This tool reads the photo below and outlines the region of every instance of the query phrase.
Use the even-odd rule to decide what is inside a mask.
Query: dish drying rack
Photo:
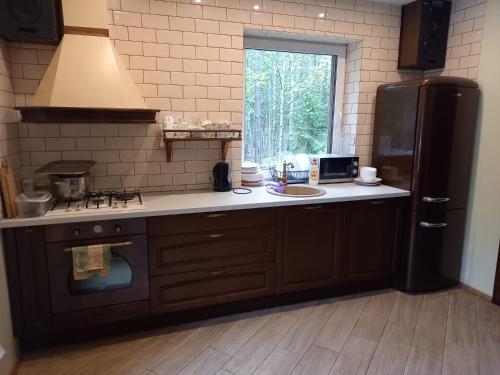
[[[196,129],[162,129],[163,135],[163,139],[165,143],[166,155],[167,162],[172,162],[173,142],[178,141],[221,141],[221,160],[225,161],[227,156],[227,152],[232,141],[241,141],[242,139],[241,134],[243,130],[231,129],[218,130]],[[184,133],[189,135],[182,137],[174,137],[174,133]],[[201,136],[193,136],[194,132],[203,135]]]
[[[309,175],[309,171],[307,170],[297,171],[291,170],[287,170],[287,183],[290,184],[295,184],[304,183],[308,182]],[[269,168],[273,181],[278,182],[279,177],[280,178],[284,176],[283,175],[282,171],[277,170],[274,166]]]

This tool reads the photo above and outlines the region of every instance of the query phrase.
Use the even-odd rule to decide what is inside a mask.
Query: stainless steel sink
[[[321,196],[327,193],[323,188],[309,186],[299,185],[290,185],[285,187],[285,189],[282,193],[274,191],[272,188],[267,188],[267,192],[271,194],[282,196],[293,197],[310,197]]]

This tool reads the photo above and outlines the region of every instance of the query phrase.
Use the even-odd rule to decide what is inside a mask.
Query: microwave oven
[[[319,170],[319,183],[324,183],[347,182],[351,181],[358,176],[359,170],[359,158],[351,155],[331,154],[323,154],[319,155],[310,155],[309,158],[311,162],[316,158]]]

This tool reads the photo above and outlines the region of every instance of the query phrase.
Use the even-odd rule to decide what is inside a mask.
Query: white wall
[[[498,37],[500,33],[500,1],[488,1],[487,10],[478,80],[482,93],[476,143],[476,158],[472,188],[464,260],[462,270],[461,281],[487,294],[492,296],[498,251],[500,232],[500,110],[499,102],[500,94],[500,49],[498,43]]]
[[[0,359],[0,374],[9,374],[13,368],[16,362],[16,352],[15,343],[12,330],[11,318],[7,287],[7,281],[5,275],[5,268],[3,250],[3,241],[0,230],[0,344],[6,352],[3,358]]]

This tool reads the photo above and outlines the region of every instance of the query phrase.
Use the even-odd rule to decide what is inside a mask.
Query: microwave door
[[[333,158],[325,159],[320,161],[320,181],[324,183],[327,182],[337,182],[348,181],[352,180],[351,167],[351,163],[342,158],[337,159]]]

